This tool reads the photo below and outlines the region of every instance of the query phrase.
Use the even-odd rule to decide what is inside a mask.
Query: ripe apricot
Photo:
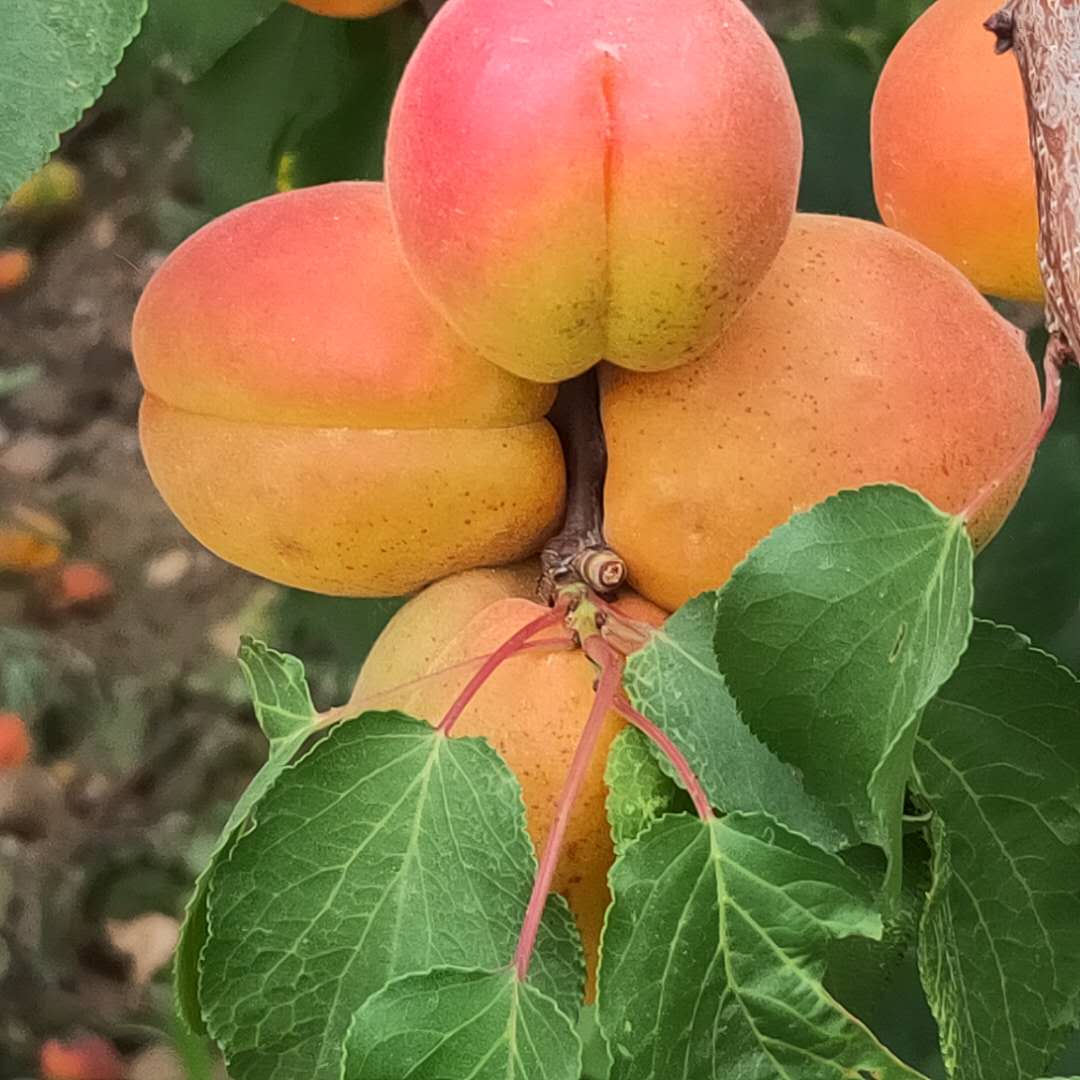
[[[65,1043],[58,1040],[49,1040],[42,1045],[40,1053],[40,1068],[42,1080],[122,1080],[126,1072],[125,1064],[112,1043],[98,1036],[85,1036]]]
[[[839,217],[799,215],[786,244],[762,286],[709,358],[676,371],[647,375],[602,368],[602,413],[610,460],[605,495],[607,538],[628,562],[632,586],[653,601],[672,610],[701,591],[721,586],[754,544],[792,515],[843,489],[892,481],[916,489],[945,511],[959,512],[1004,468],[1034,434],[1040,415],[1038,382],[1021,333],[1000,317],[955,268],[920,245],[877,224]],[[969,523],[976,544],[988,542],[1007,516],[1027,476],[1026,466]]]
[[[561,446],[544,416],[552,401],[551,389],[524,382],[488,363],[457,338],[419,295],[398,252],[381,184],[345,182],[272,196],[219,218],[181,245],[149,283],[135,316],[132,345],[146,392],[141,415],[142,448],[153,480],[179,518],[210,550],[271,580],[332,594],[394,596],[461,569],[516,560],[534,552],[560,520],[565,484]]]
[[[404,0],[289,0],[295,5],[317,14],[340,18],[365,18],[380,14],[400,5]]]
[[[0,294],[18,289],[28,281],[33,268],[33,257],[28,251],[22,248],[0,248]]]
[[[357,689],[377,709],[397,708],[433,723],[439,722],[476,668],[445,670],[492,651],[545,610],[535,600],[538,568],[527,565],[464,573],[434,584],[403,607],[392,619],[365,662]],[[485,736],[500,753],[522,784],[530,832],[539,851],[551,827],[558,798],[593,699],[595,670],[582,651],[527,651],[505,662],[481,689],[454,727],[454,736]],[[571,820],[554,888],[566,896],[581,928],[592,986],[601,929],[609,898],[606,874],[613,860],[612,840],[606,817],[604,771],[607,752],[623,721],[611,714]],[[633,618],[659,625],[666,614],[637,597],[627,596],[618,606]],[[405,684],[439,671],[444,673],[408,688]],[[542,636],[560,636],[560,630],[548,630]]]
[[[25,722],[16,712],[0,712],[0,769],[12,769],[21,767],[28,761],[32,750],[32,741]]]
[[[958,267],[984,292],[1012,299],[1038,301],[1043,294],[1037,255],[1038,221],[1035,182],[1023,88],[1015,59],[994,54],[994,39],[982,25],[995,7],[986,0],[937,0],[913,25],[891,54],[879,82],[872,108],[872,151],[876,199],[884,222],[930,247]]]
[[[559,382],[605,359],[630,369],[654,370],[676,366],[703,353],[761,280],[791,222],[801,161],[801,132],[790,83],[775,47],[741,0],[582,0],[572,4],[538,0],[452,0],[433,23],[411,59],[395,100],[387,142],[386,173],[399,238],[419,285],[469,341],[495,362],[529,379]]]

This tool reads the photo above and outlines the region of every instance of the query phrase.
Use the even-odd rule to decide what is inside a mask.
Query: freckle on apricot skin
[[[554,383],[582,372],[604,358],[632,369],[657,370],[690,361],[706,350],[760,280],[791,222],[801,162],[801,132],[791,87],[777,50],[741,0],[583,0],[547,5],[534,0],[451,0],[413,54],[395,100],[387,142],[386,180],[403,251],[422,290],[458,330],[491,360],[527,378]]]
[[[525,382],[488,363],[454,334],[420,297],[398,252],[382,185],[344,182],[272,196],[217,219],[176,249],[146,288],[135,317],[132,346],[146,393],[140,415],[141,441],[149,472],[168,504],[197,539],[226,559],[274,581],[320,592],[362,596],[401,595],[456,570],[516,560],[534,553],[560,522],[566,473],[557,437],[545,418],[554,390]]]
[[[602,411],[609,455],[605,500],[607,538],[628,563],[632,587],[670,611],[701,591],[721,586],[754,544],[791,515],[840,490],[868,483],[894,482],[913,487],[947,512],[959,512],[1027,444],[1041,416],[1038,382],[1021,333],[1000,317],[959,272],[929,250],[882,226],[851,219],[799,215],[780,255],[763,284],[710,357],[686,368],[646,375],[601,367]],[[1008,515],[1026,479],[1027,466],[1009,480],[968,528],[977,546],[989,541]],[[799,272],[809,251],[819,250],[831,273],[806,278]],[[803,298],[797,324],[786,316],[785,293],[790,288]],[[808,423],[805,387],[815,387],[815,409],[830,422]],[[687,544],[695,520],[713,522],[703,544]]]

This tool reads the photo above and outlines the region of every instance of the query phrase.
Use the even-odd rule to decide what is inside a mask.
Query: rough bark
[[[1040,222],[1039,259],[1045,285],[1048,328],[1063,359],[1075,362],[1080,340],[1080,0],[1013,0],[986,23],[999,40],[999,51],[1013,50],[1019,65],[1027,97],[1032,152],[1035,161]]]

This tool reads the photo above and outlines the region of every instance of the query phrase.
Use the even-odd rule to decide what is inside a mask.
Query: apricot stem
[[[449,737],[455,723],[475,696],[502,663],[523,651],[538,633],[563,621],[566,615],[565,605],[559,605],[526,624],[492,653],[469,681],[444,716],[437,729],[439,733]]]
[[[568,488],[566,513],[562,529],[545,547],[541,555],[543,573],[542,590],[548,597],[555,596],[560,587],[580,582],[600,594],[615,592],[626,580],[628,570],[622,558],[607,545],[603,531],[603,495],[607,464],[606,444],[599,412],[599,387],[594,369],[561,385],[556,403],[549,417],[560,438],[566,463]]]
[[[1042,414],[1035,432],[1010,459],[1002,470],[974,496],[961,513],[963,520],[970,521],[985,507],[1002,485],[1015,476],[1036,453],[1050,430],[1056,417],[1060,401],[1063,368],[1073,357],[1061,334],[1054,333],[1049,339],[1043,361],[1045,376],[1045,390]]]
[[[600,675],[594,700],[557,804],[555,818],[545,844],[531,896],[527,908],[513,963],[519,981],[524,981],[527,976],[541,922],[551,888],[574,805],[581,790],[606,719],[615,702],[621,682],[623,662],[620,656],[608,647],[600,656]],[[585,643],[587,653],[591,641],[600,641],[596,636]]]
[[[701,783],[686,758],[666,733],[632,706],[624,693],[616,694],[614,705],[615,710],[653,742],[671,763],[691,798],[700,819],[707,822],[715,817],[710,801]]]

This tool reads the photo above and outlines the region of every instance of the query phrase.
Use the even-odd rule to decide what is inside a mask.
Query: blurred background
[[[343,701],[369,645],[397,604],[324,599],[271,586],[216,560],[187,536],[153,491],[137,451],[136,416],[140,393],[129,351],[129,324],[139,292],[170,249],[210,217],[275,190],[342,178],[378,178],[388,111],[398,76],[425,25],[419,3],[361,23],[322,19],[285,4],[249,32],[233,33],[233,0],[151,0],[147,22],[103,100],[63,139],[58,156],[0,214],[0,1080],[39,1077],[42,1044],[97,1037],[98,1070],[71,1080],[204,1080],[224,1075],[203,1045],[185,1036],[172,1011],[168,967],[187,893],[233,803],[265,754],[234,658],[241,630],[304,658],[320,708]],[[874,218],[868,135],[869,107],[878,73],[893,44],[927,3],[920,0],[762,0],[752,3],[778,41],[799,98],[808,142],[801,208]],[[1080,662],[1080,393],[1068,379],[1064,408],[1016,514],[978,565],[978,613],[1017,626],[1068,664]],[[943,1075],[912,962],[885,984],[873,979],[844,988],[845,998],[901,1056],[935,1076]],[[1031,332],[1033,352],[1042,355],[1038,312],[1013,307],[1005,312]],[[1080,1054],[1058,1071],[1080,1071]]]

